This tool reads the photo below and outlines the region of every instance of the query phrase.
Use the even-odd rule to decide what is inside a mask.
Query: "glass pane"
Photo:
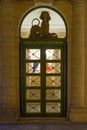
[[[39,60],[40,58],[40,49],[26,49],[26,60]]]
[[[32,89],[27,89],[26,92],[26,100],[40,100],[40,90]]]
[[[33,86],[39,87],[40,85],[40,76],[26,76],[26,87],[33,87],[31,86],[35,87]]]
[[[50,102],[46,103],[46,112],[49,113],[60,113],[61,110],[60,107],[61,106],[60,103],[55,103],[57,102],[53,103],[55,102],[51,103]]]
[[[61,16],[57,12],[52,9],[51,9],[44,7],[39,7],[41,8],[37,8],[32,11],[31,11],[28,13],[27,14],[25,18],[23,19],[20,30],[20,37],[25,38],[29,38],[30,32],[32,25],[32,21],[36,18],[39,19],[40,23],[41,26],[42,20],[40,18],[41,12],[45,11],[49,12],[50,17],[51,19],[49,23],[50,32],[49,30],[49,32],[53,34],[55,32],[59,39],[60,38],[65,38],[66,36],[66,28],[65,23]],[[38,23],[36,22],[33,23],[34,25],[38,25]],[[41,0],[35,0],[39,2]]]
[[[46,63],[46,73],[61,73],[61,63],[55,63],[57,62],[53,63]]]
[[[46,89],[46,100],[57,100],[61,99],[61,90],[57,89],[59,90],[55,89]]]
[[[60,60],[61,58],[61,49],[46,49],[46,60]]]
[[[38,103],[34,102],[35,103],[30,102],[28,103],[26,103],[26,113],[40,113],[41,109],[40,111],[41,106],[39,102]]]
[[[40,73],[40,63],[38,62],[35,62],[31,63],[26,63],[26,73]]]
[[[59,76],[46,76],[46,86],[49,87],[60,87],[61,85],[61,77]]]

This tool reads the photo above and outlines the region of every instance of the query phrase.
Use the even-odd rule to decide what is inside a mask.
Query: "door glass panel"
[[[53,62],[51,63],[46,63],[46,73],[61,73],[61,63],[58,63],[54,62],[56,63]]]
[[[40,49],[26,49],[26,60],[39,60],[40,58]]]
[[[40,107],[41,109],[41,106],[39,102],[29,102],[27,103],[26,104],[26,113],[40,113],[41,112]]]
[[[40,73],[40,63],[38,62],[29,62],[31,63],[26,63],[26,73]]]
[[[46,60],[60,60],[61,58],[61,49],[46,49]]]
[[[60,87],[61,85],[61,76],[46,76],[46,86],[49,87]]]
[[[61,108],[60,103],[54,102],[47,102],[46,105],[46,112],[49,113],[60,113],[60,106]]]
[[[57,100],[61,99],[61,91],[58,89],[46,89],[46,100]]]
[[[26,76],[26,87],[36,87],[34,86],[39,87],[41,83],[40,82],[40,76]]]
[[[27,89],[26,92],[26,100],[40,100],[40,90],[36,89]]]
[[[63,48],[60,44],[56,45],[54,41],[53,45],[49,43],[49,45],[46,45],[43,41],[41,45],[40,44],[40,43],[36,45],[37,44],[30,44],[29,46],[27,45],[25,49],[23,47],[23,59],[22,57],[21,62],[23,64],[21,67],[21,81],[23,88],[20,90],[22,91],[21,96],[23,101],[21,104],[21,115],[28,116],[26,117],[33,116],[39,116],[43,117],[44,114],[44,117],[49,116],[60,116],[63,112],[65,115],[65,109],[63,105],[64,105],[65,101],[65,94],[63,89],[65,89],[65,83],[66,83],[64,78],[66,77],[64,72],[66,72],[65,70],[66,66],[64,66],[66,61],[65,62],[66,56]],[[34,48],[35,47],[37,48]]]

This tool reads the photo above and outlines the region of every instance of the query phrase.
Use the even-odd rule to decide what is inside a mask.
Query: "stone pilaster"
[[[2,3],[2,46],[1,44],[2,48],[2,107],[6,107],[7,105],[7,100],[6,102],[7,98],[7,75],[8,71],[7,73],[7,68],[9,61],[6,59],[8,59],[7,56],[8,47],[9,49],[10,50],[10,44],[12,44],[11,41],[13,27],[12,26],[12,15],[11,4],[13,3],[9,3],[12,1],[7,0],[3,0]],[[9,54],[10,52],[9,50]]]
[[[15,32],[14,19],[15,21],[14,16],[14,9],[15,1],[13,0],[2,0],[1,5],[2,11],[2,15],[1,19],[2,18],[1,22],[2,26],[2,31],[1,36],[2,40],[1,45],[0,44],[2,50],[1,53],[1,58],[2,62],[1,60],[2,65],[1,68],[2,69],[1,72],[2,81],[1,86],[2,86],[1,90],[2,94],[2,104],[0,108],[0,123],[1,121],[3,122],[9,122],[9,120],[13,122],[16,118],[16,117],[14,117],[15,115],[16,116],[16,114],[10,115],[10,112],[13,113],[16,113],[17,103],[17,84],[18,86],[16,78],[17,73],[16,72],[17,68],[16,64],[19,62],[15,60],[17,59],[16,54],[17,48],[15,42]],[[6,116],[7,115],[9,116]],[[3,121],[2,120],[3,118]]]
[[[2,16],[2,12],[1,1],[0,3],[0,72],[1,74],[2,68],[2,53],[1,55],[2,50],[1,46],[2,42],[2,18],[1,20]],[[2,76],[0,73],[0,105],[1,107],[2,101]]]
[[[71,120],[76,121],[76,120],[79,121],[84,120],[86,119],[87,115],[86,115],[85,119],[83,119],[81,118],[85,115],[82,112],[83,109],[85,105],[85,98],[84,100],[85,96],[85,67],[85,0],[72,0],[72,13],[73,13],[72,17],[73,21],[71,22],[73,22],[72,29],[72,88],[71,105],[71,112],[70,116]],[[81,114],[80,116],[80,112],[81,110]]]
[[[86,69],[86,86],[85,97],[85,101],[87,107],[87,66]],[[85,46],[86,54],[85,59],[87,59],[87,30],[87,26],[85,26],[85,30],[86,34],[85,32],[86,36],[85,39],[86,37],[86,48]],[[85,19],[86,17],[85,25],[87,25],[87,13],[85,11]],[[86,61],[86,67],[87,65],[87,60]],[[86,11],[87,9],[87,4],[86,6]]]
[[[73,0],[73,17],[72,15],[73,19],[73,25],[72,29],[73,33],[72,40],[73,44],[72,42],[72,91],[73,93],[72,98],[73,96],[72,101],[72,105],[75,106],[84,106],[84,95],[85,79],[85,24],[84,26],[85,20],[85,9],[84,11],[85,4],[84,0]]]

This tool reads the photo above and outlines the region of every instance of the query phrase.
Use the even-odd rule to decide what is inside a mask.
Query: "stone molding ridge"
[[[53,4],[54,0],[44,0],[46,1],[42,0],[33,0],[33,1],[35,5],[36,6],[45,5],[43,6],[49,5],[49,6]]]

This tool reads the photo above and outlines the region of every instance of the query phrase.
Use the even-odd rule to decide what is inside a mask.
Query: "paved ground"
[[[8,124],[10,125],[6,124],[0,124],[0,130],[87,130],[87,124]]]

